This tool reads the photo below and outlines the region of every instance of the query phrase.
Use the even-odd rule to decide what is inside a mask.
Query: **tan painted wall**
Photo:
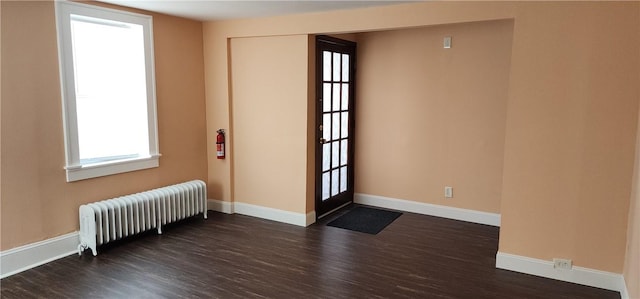
[[[510,2],[423,2],[383,7],[258,19],[205,23],[204,28],[207,112],[209,146],[215,135],[211,130],[229,125],[228,53],[225,49],[227,38],[305,34],[361,32],[491,20],[514,19],[512,56],[508,90],[501,207],[502,221],[499,249],[504,252],[547,260],[556,257],[572,258],[577,266],[622,273],[625,256],[628,210],[634,154],[639,93],[637,55],[640,46],[638,2],[532,3]],[[233,200],[232,190],[239,190],[224,179],[232,168],[209,159],[209,182],[220,187],[221,200]]]
[[[629,207],[629,216],[627,232],[627,240],[626,255],[624,267],[624,276],[629,295],[629,298],[640,298],[640,118],[636,135],[636,146],[632,194]],[[640,59],[637,60],[639,71],[640,69]],[[636,85],[640,85],[640,78],[638,78]],[[640,29],[637,32],[640,40]],[[637,55],[640,57],[640,48]],[[640,5],[638,9],[640,10]]]
[[[338,34],[347,33],[341,37],[350,39],[356,36],[352,32],[452,23],[472,20],[476,21],[502,19],[512,17],[514,8],[509,3],[482,3],[469,3],[462,5],[458,3],[433,3],[427,6],[420,4],[400,5],[323,13],[292,15],[272,18],[237,20],[204,23],[205,80],[207,104],[207,123],[208,131],[207,138],[208,152],[209,198],[233,202],[234,183],[233,179],[234,147],[234,137],[232,131],[227,137],[227,160],[219,160],[215,159],[215,129],[231,127],[231,115],[229,101],[231,97],[228,39],[234,37],[277,36],[286,35],[324,33]],[[308,212],[312,210],[313,206],[307,206]]]
[[[624,273],[625,280],[629,294],[629,298],[640,298],[640,188],[640,136],[637,136],[636,141],[635,168],[634,166],[633,186],[631,200],[629,208],[629,216],[627,236],[626,254],[623,275]],[[640,130],[640,122],[639,127]]]
[[[496,213],[500,213],[504,141],[512,30],[512,21],[493,21],[359,34],[358,39],[358,64],[356,126],[356,192]],[[443,36],[453,36],[452,49],[443,49]],[[454,199],[444,199],[444,186],[453,186]]]
[[[1,185],[2,179],[2,171],[0,171],[0,217],[2,214],[2,183]],[[1,78],[2,76],[0,72],[0,117],[2,114],[2,82]],[[2,45],[2,40],[0,37],[0,71],[2,68],[2,54],[3,50]],[[2,239],[2,222],[0,219],[0,249],[1,251]],[[2,122],[0,118],[0,146],[1,148],[2,132]],[[0,149],[0,165],[2,165],[2,152]],[[0,4],[0,19],[2,15],[2,7]],[[0,25],[0,31],[1,29],[1,24]],[[1,19],[0,22],[1,23]]]
[[[233,165],[235,201],[300,213],[306,213],[307,181],[307,156],[308,78],[308,37],[304,35],[293,36],[238,38],[231,40],[232,92],[232,131],[234,138]]]
[[[216,42],[207,42],[203,44],[205,79],[205,99],[212,99],[218,94],[225,93],[217,102],[207,101],[206,108],[207,138],[207,163],[208,179],[207,190],[209,199],[229,201],[233,198],[233,177],[232,166],[235,156],[233,152],[234,136],[229,130],[231,125],[231,99],[230,60],[229,41],[226,36],[219,34],[215,28],[210,27],[206,32],[203,28],[203,39],[210,41],[215,39]],[[225,159],[216,159],[216,133],[217,129],[225,129]],[[221,38],[211,38],[215,36]]]
[[[575,264],[602,270],[621,273],[625,254],[627,220],[633,167],[639,93],[638,51],[640,46],[637,31],[640,26],[637,3],[592,3],[583,4],[565,3],[542,4],[534,3],[522,4],[515,22],[505,151],[500,251],[549,260],[555,257],[572,258]]]
[[[206,179],[206,134],[203,63],[202,23],[153,13],[154,20],[158,123],[160,154],[160,167],[152,169],[69,183],[65,179],[60,86],[58,65],[56,27],[53,2],[1,2],[2,77],[1,154],[3,158],[1,167],[2,235],[1,250],[53,237],[78,230],[78,208],[81,204],[193,179]]]

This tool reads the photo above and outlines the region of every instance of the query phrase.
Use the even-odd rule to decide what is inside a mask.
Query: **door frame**
[[[355,108],[356,72],[357,58],[356,60],[357,44],[354,42],[324,35],[318,35],[315,40],[316,44],[316,48],[315,93],[316,104],[315,141],[315,202],[316,218],[318,219],[326,215],[336,209],[348,203],[353,201],[354,193],[354,174],[355,114]],[[320,141],[323,136],[321,131],[323,108],[322,103],[323,73],[323,57],[322,52],[325,50],[344,53],[350,55],[349,86],[349,91],[348,95],[349,99],[348,109],[349,117],[348,125],[347,174],[347,187],[346,191],[338,194],[324,201],[322,199],[322,144]]]

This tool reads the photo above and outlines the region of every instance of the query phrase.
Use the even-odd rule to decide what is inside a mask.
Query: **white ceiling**
[[[379,1],[364,0],[356,1],[291,0],[287,1],[281,1],[263,0],[255,1],[233,0],[199,0],[194,1],[188,0],[99,0],[104,2],[151,11],[198,20],[204,21],[261,17],[292,14],[368,7],[404,3],[420,0],[413,0],[405,1],[401,0]]]

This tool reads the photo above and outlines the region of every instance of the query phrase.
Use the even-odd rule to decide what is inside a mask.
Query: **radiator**
[[[97,246],[150,230],[155,229],[161,235],[163,225],[187,218],[202,213],[207,219],[207,200],[206,185],[201,179],[187,182],[120,197],[79,206],[80,234],[80,243],[78,247],[79,256],[85,250],[90,248],[95,257],[97,254]]]

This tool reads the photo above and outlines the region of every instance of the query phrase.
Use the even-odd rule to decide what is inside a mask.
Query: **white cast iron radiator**
[[[97,254],[97,246],[153,229],[157,229],[158,235],[162,233],[161,226],[173,222],[202,213],[207,219],[207,199],[206,184],[199,179],[187,182],[116,198],[101,201],[80,206],[79,210],[80,224],[80,243],[78,247],[79,256],[86,249],[90,248],[95,257]]]

